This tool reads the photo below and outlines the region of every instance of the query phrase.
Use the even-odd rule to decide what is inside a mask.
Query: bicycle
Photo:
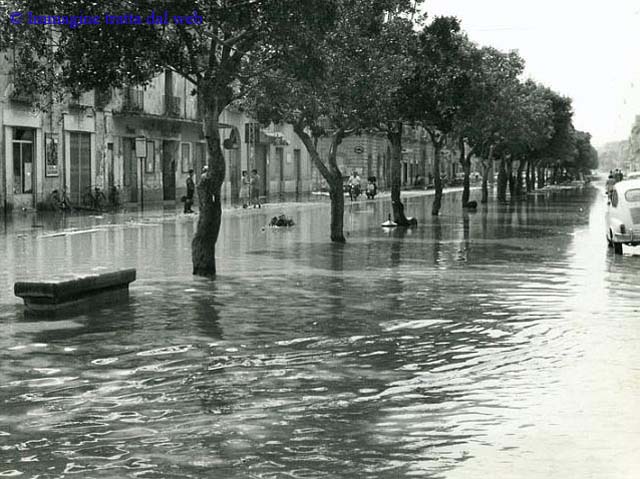
[[[120,191],[118,185],[111,185],[109,189],[109,193],[108,202],[109,206],[114,209],[119,209],[122,205],[120,199]]]
[[[93,210],[102,211],[104,205],[107,201],[106,197],[99,187],[87,187],[85,192],[82,197],[82,205]]]
[[[45,209],[50,210],[57,211],[59,210],[66,211],[71,209],[70,206],[69,200],[66,193],[66,189],[62,189],[62,196],[58,189],[54,189],[48,196],[45,205]]]

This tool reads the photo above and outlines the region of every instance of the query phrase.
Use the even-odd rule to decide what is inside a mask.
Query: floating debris
[[[391,214],[388,215],[388,220],[382,223],[381,226],[384,228],[388,228],[397,227],[397,223],[391,220]]]
[[[269,224],[269,226],[276,227],[290,227],[295,225],[295,223],[292,218],[288,218],[283,214],[277,217],[274,216],[271,220]]]

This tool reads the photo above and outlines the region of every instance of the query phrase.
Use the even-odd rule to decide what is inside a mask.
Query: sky
[[[615,0],[592,2],[585,0],[426,0],[424,8],[429,16],[442,15],[455,15],[460,19],[471,40],[481,45],[489,45],[504,51],[517,50],[526,62],[525,78],[531,78],[573,99],[575,128],[592,133],[592,144],[597,147],[606,142],[628,139],[636,115],[640,115],[640,3],[636,0]]]

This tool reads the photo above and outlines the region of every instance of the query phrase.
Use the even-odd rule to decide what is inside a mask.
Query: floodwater
[[[193,218],[161,212],[97,217],[19,217],[4,226],[0,246],[0,334],[0,477],[351,478],[631,478],[640,476],[640,284],[640,248],[626,248],[624,257],[617,257],[605,246],[602,191],[589,188],[535,195],[515,205],[490,204],[464,216],[459,207],[459,193],[447,193],[441,217],[430,217],[431,196],[408,197],[406,210],[421,221],[413,231],[385,231],[378,226],[388,216],[389,200],[348,204],[345,218],[346,246],[331,245],[328,240],[328,204],[322,203],[270,205],[260,210],[234,210],[226,214],[219,244],[219,278],[214,282],[191,276],[190,240],[196,224]],[[121,267],[137,267],[139,279],[131,285],[130,300],[88,313],[82,310],[54,321],[26,319],[11,287],[16,280],[47,278],[64,272],[83,273]],[[292,229],[263,228],[271,216],[285,212],[298,222]]]

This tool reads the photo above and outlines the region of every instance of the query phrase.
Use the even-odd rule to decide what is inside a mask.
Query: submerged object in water
[[[393,222],[391,219],[391,216],[389,213],[388,218],[388,220],[382,223],[381,226],[385,228],[397,227],[397,223]]]

